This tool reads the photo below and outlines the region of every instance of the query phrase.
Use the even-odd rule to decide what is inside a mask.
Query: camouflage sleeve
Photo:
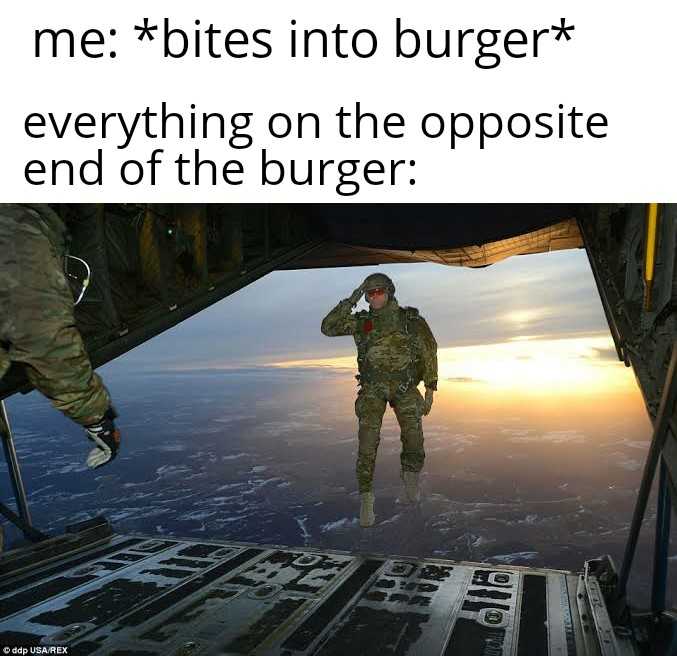
[[[338,336],[353,335],[357,330],[358,320],[352,312],[353,302],[349,299],[344,299],[339,302],[327,315],[323,320],[321,326],[322,333],[327,336]]]
[[[437,347],[437,343],[428,324],[423,317],[419,317],[417,336],[418,347],[423,363],[423,380],[426,388],[436,390],[437,388],[438,370]]]
[[[62,267],[63,245],[44,232],[39,223],[30,213],[17,212],[10,219],[10,214],[0,220],[0,242],[9,245],[7,249],[0,248],[0,278],[9,285],[11,293],[7,298],[12,319],[3,338],[9,342],[9,359],[24,364],[26,374],[33,386],[48,398],[54,407],[79,424],[86,425],[98,422],[111,404],[110,397],[100,378],[93,370],[73,315],[73,298]]]
[[[0,344],[0,380],[10,368],[11,362],[9,355],[1,343]],[[0,307],[2,307],[1,303]]]

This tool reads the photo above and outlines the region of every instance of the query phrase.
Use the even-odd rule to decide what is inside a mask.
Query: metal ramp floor
[[[113,535],[104,523],[0,556],[0,645],[68,645],[68,654],[146,655],[243,654],[354,656],[369,654],[463,656],[467,654],[534,656],[540,655],[635,654],[629,638],[612,630],[596,580],[563,571],[426,559],[403,558],[214,541],[196,541]]]

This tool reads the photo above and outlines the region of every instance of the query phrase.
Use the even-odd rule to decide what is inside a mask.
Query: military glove
[[[433,400],[434,390],[430,389],[426,389],[424,401],[423,411],[423,415],[426,416],[428,415],[431,409],[433,404]]]
[[[353,291],[353,292],[349,298],[350,301],[353,306],[357,304],[364,293],[363,284]]]
[[[91,468],[97,468],[111,461],[116,457],[120,443],[120,433],[114,424],[114,420],[117,414],[111,406],[99,423],[85,426],[85,430],[88,438],[94,445],[87,458],[87,465]]]

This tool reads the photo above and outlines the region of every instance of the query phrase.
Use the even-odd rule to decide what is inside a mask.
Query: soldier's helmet
[[[395,286],[391,279],[386,275],[382,273],[375,273],[370,275],[364,280],[363,287],[366,294],[369,290],[381,288],[385,289],[390,297],[394,296]]]

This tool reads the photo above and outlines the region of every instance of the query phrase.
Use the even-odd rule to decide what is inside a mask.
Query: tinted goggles
[[[380,288],[376,288],[370,289],[366,291],[366,296],[370,298],[373,297],[382,295],[387,293],[387,289],[381,287]]]

